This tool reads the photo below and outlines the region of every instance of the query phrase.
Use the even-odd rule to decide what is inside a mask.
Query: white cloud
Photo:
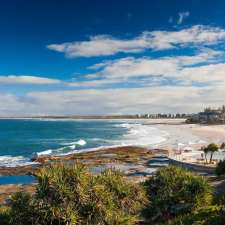
[[[179,14],[179,17],[177,23],[178,24],[182,24],[184,20],[185,19],[189,17],[190,16],[190,12],[188,11],[184,11],[186,12],[179,12],[178,16]]]
[[[224,66],[222,62],[216,62],[225,54],[222,52],[212,50],[205,48],[197,54],[190,56],[177,56],[163,57],[156,59],[145,57],[137,58],[129,57],[111,61],[107,61],[88,67],[94,72],[89,74],[84,75],[85,81],[79,81],[73,80],[69,81],[65,81],[43,77],[31,76],[16,76],[12,75],[6,76],[0,76],[0,83],[9,84],[29,84],[38,85],[63,84],[64,86],[77,87],[106,87],[107,85],[118,84],[132,83],[136,86],[151,86],[155,85],[159,86],[161,81],[164,79],[176,79],[182,81],[182,84],[189,83],[193,81],[204,82],[211,82],[224,83],[224,78],[223,74]],[[200,63],[207,63],[207,65],[196,65]]]
[[[10,75],[6,76],[2,75],[0,75],[0,83],[13,84],[36,84],[40,85],[45,84],[58,84],[62,81],[56,79],[52,79],[44,77],[33,76],[21,75],[23,76]]]
[[[145,86],[159,85],[160,80],[167,79],[177,80],[182,81],[182,84],[188,84],[194,81],[199,82],[211,82],[212,86],[216,82],[221,82],[225,83],[225,76],[223,76],[224,64],[220,62],[220,58],[225,54],[222,52],[208,49],[204,49],[199,53],[192,56],[180,56],[162,57],[157,59],[147,58],[148,57],[137,58],[129,57],[93,65],[90,69],[98,70],[98,72],[86,75],[87,80],[80,82],[71,82],[67,85],[79,87],[90,87],[103,86],[108,84],[125,83],[132,81],[131,79],[136,78],[135,82],[137,84],[143,85],[143,76],[145,79]],[[155,79],[146,79],[146,78],[153,78]]]
[[[102,35],[97,35],[99,36],[91,37],[89,41],[77,42],[71,42],[60,44],[53,44],[46,46],[51,50],[52,50],[65,53],[66,56],[71,58],[76,57],[85,57],[98,56],[111,55],[115,54],[119,52],[132,53],[139,52],[144,50],[148,44],[143,36],[130,40],[122,40],[114,38],[110,36]]]
[[[220,85],[224,86],[225,84],[225,72],[224,74],[225,68],[225,63],[219,63],[217,64],[211,64],[198,67],[186,68],[185,68],[180,72],[180,76],[184,79],[188,79],[193,81],[204,82],[205,82],[212,86],[215,85]]]
[[[111,84],[121,83],[121,79],[98,79],[96,80],[90,80],[78,82],[67,82],[66,84],[71,87],[95,87],[104,85]]]
[[[127,89],[129,88],[119,89],[95,90],[95,89],[71,91],[36,92],[29,93],[23,98],[19,98],[11,94],[0,94],[1,108],[0,115],[10,116],[11,115],[17,116],[36,115],[85,115],[120,114],[147,113],[169,112],[173,113],[178,112],[194,112],[200,110],[207,105],[218,106],[224,104],[225,88],[220,86],[216,87],[193,87],[189,86],[185,87],[167,86],[163,86],[159,87],[150,87]]]
[[[225,40],[225,29],[214,27],[199,25],[195,25],[195,26],[177,31],[148,31],[144,32],[140,35],[131,39],[119,39],[111,36],[105,35],[99,35],[92,37],[87,41],[75,42],[70,42],[59,44],[51,44],[47,46],[50,50],[52,50],[63,53],[68,57],[72,58],[79,57],[107,56],[116,54],[120,52],[127,53],[133,53],[142,52],[148,49],[155,50],[162,50],[166,49],[175,48],[179,46],[184,46],[188,45],[189,47],[197,45],[204,45],[202,46],[215,44],[220,41]],[[182,20],[185,18],[183,15]]]
[[[68,91],[47,91],[43,92],[39,91],[16,96],[16,95],[8,93],[0,93],[0,98],[1,106],[0,115],[8,116],[13,115],[23,116],[30,115],[54,115],[121,114],[130,114],[147,112],[151,113],[162,112],[192,112],[200,110],[207,105],[216,106],[224,104],[225,88],[224,90],[225,80],[225,65],[224,52],[209,49],[210,45],[218,44],[218,41],[225,41],[225,29],[198,25],[190,28],[177,31],[158,31],[144,32],[139,36],[132,39],[117,39],[110,36],[97,36],[93,37],[88,41],[50,45],[49,48],[56,51],[64,53],[69,57],[85,57],[105,55],[111,55],[121,52],[129,53],[132,52],[140,52],[147,49],[158,50],[183,47],[195,47],[195,54],[191,55],[174,55],[164,54],[164,56],[156,58],[146,57],[134,58],[136,57],[127,57],[114,60],[103,61],[88,68],[91,72],[83,77],[82,81],[70,80],[72,81],[62,81],[39,76],[17,76],[13,75],[5,76],[0,76],[0,84],[37,84],[41,85],[50,84],[62,84],[64,89],[71,89]],[[79,88],[86,88],[85,90],[70,90],[74,87]],[[131,82],[133,88],[128,88]],[[118,88],[108,88],[113,86]]]

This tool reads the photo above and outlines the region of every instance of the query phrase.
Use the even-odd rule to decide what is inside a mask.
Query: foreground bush
[[[150,222],[166,221],[179,215],[192,212],[199,207],[207,205],[211,203],[212,197],[211,190],[210,186],[204,178],[195,176],[190,172],[178,167],[170,166],[169,167],[163,168],[158,171],[155,176],[151,178],[145,182],[145,186],[148,196],[150,203],[148,208],[144,212],[147,218],[149,218]]]
[[[216,170],[215,171],[218,176],[223,175],[225,174],[225,160],[220,160],[216,167]]]
[[[131,225],[136,223],[137,219],[137,214],[147,201],[143,190],[140,186],[127,182],[123,177],[121,173],[111,170],[107,170],[98,175],[94,176],[87,172],[84,166],[79,164],[72,166],[67,166],[60,164],[56,164],[40,170],[37,176],[38,182],[36,194],[32,197],[26,193],[17,193],[12,200],[12,206],[10,214],[11,219],[10,223],[14,225],[76,225],[76,224],[83,225]]]
[[[9,225],[10,216],[9,213],[10,212],[9,208],[5,207],[0,207],[0,225]]]
[[[169,225],[167,224],[172,225],[224,225],[225,223],[225,207],[223,206],[218,206],[214,205],[216,206],[212,206],[200,209],[194,213],[186,215],[182,217],[175,219],[175,220],[165,224]]]

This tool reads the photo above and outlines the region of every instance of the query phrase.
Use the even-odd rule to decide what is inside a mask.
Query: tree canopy
[[[12,197],[12,206],[10,212],[10,224],[15,225],[72,225],[111,225],[115,224],[131,225],[137,223],[137,215],[147,200],[142,186],[131,183],[126,180],[120,172],[112,170],[107,170],[97,175],[90,174],[84,166],[80,164],[69,166],[61,164],[55,164],[42,169],[37,174],[38,183],[36,192],[33,197],[26,193],[18,193]]]
[[[145,211],[145,215],[149,218],[150,222],[161,221],[166,221],[177,216],[182,214],[189,213],[202,206],[207,205],[211,203],[212,195],[212,190],[205,178],[199,176],[195,176],[190,172],[178,167],[171,166],[163,168],[158,171],[155,176],[148,179],[145,183],[146,190],[149,198],[149,207]]]

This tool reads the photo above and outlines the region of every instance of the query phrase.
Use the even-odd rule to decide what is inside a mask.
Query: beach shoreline
[[[145,127],[155,128],[165,133],[163,137],[165,140],[157,142],[154,144],[140,145],[140,141],[137,145],[133,144],[126,145],[126,143],[122,145],[108,146],[104,146],[91,149],[85,149],[78,151],[73,151],[67,154],[49,155],[41,155],[35,160],[32,161],[40,163],[59,160],[63,160],[68,161],[68,159],[75,158],[76,155],[89,155],[96,154],[99,152],[111,152],[112,149],[116,149],[115,150],[128,147],[132,149],[133,148],[141,148],[149,150],[160,149],[164,149],[170,152],[176,151],[178,149],[189,147],[193,148],[194,150],[198,150],[209,143],[214,142],[220,144],[225,141],[225,125],[212,125],[190,124],[186,124],[184,119],[144,119],[136,120],[132,119],[132,124],[137,122],[137,123]],[[13,174],[23,174],[27,171],[39,166],[34,164],[34,165],[15,166],[11,167],[3,166],[0,167],[0,174],[11,174],[7,171],[13,171]],[[130,121],[128,120],[122,120],[125,123]],[[135,139],[135,133],[132,137]],[[151,137],[144,137],[147,138],[151,139]]]
[[[63,163],[68,164],[81,163],[85,165],[90,172],[96,174],[107,169],[115,169],[119,170],[124,173],[125,177],[133,182],[139,182],[143,181],[150,176],[155,172],[156,168],[150,168],[149,163],[152,158],[156,153],[154,150],[150,150],[146,148],[142,148],[133,146],[120,147],[108,148],[96,151],[86,152],[64,156],[53,156],[42,158],[37,159],[39,164],[34,166],[34,165],[14,167],[0,167],[0,175],[4,177],[5,176],[11,176],[15,175],[17,176],[24,175],[35,176],[36,171],[43,167],[48,165],[54,162],[57,163]],[[0,184],[0,204],[5,205],[10,198],[12,194],[18,191],[27,191],[32,194],[35,189],[35,183],[24,184],[20,183],[14,184],[11,183],[7,184]],[[157,154],[159,153],[167,155],[167,150],[158,150]]]
[[[92,151],[73,153],[65,155],[48,155],[40,157],[34,161],[39,164],[22,166],[8,167],[0,167],[0,176],[15,176],[26,175],[31,176],[40,168],[54,162],[61,162],[70,164],[73,163],[84,163],[91,172],[96,173],[108,168],[113,168],[121,170],[127,178],[132,180],[132,182],[140,182],[153,175],[156,170],[162,166],[153,158],[159,155],[169,156],[170,151],[176,151],[178,143],[185,143],[184,147],[191,146],[196,150],[210,142],[221,143],[225,138],[225,125],[211,125],[189,124],[184,123],[182,120],[162,120],[158,119],[157,121],[153,120],[138,120],[138,123],[141,123],[145,126],[153,126],[166,132],[169,134],[164,142],[158,144],[154,147],[146,146],[127,146],[107,147]],[[35,184],[31,183],[29,184],[8,184],[0,185],[0,204],[6,204],[11,195],[16,192],[26,190],[32,193],[35,188]],[[199,139],[203,142],[198,143]]]
[[[84,163],[88,168],[92,165],[96,166],[101,165],[105,163],[119,162],[121,163],[126,162],[133,163],[139,163],[142,157],[147,158],[151,157],[154,153],[162,153],[167,154],[167,150],[161,150],[157,151],[146,148],[134,146],[119,146],[121,147],[116,147],[104,148],[100,150],[68,154],[69,155],[48,155],[39,157],[32,160],[38,164],[33,164],[24,166],[6,167],[0,167],[0,175],[30,175],[34,173],[38,169],[49,164],[54,162],[71,163]]]

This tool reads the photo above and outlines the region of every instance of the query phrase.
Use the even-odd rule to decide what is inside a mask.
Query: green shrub
[[[225,207],[225,194],[223,193],[215,193],[214,196],[213,201],[213,205],[224,205]]]
[[[220,149],[225,149],[225,142],[223,142],[220,147]]]
[[[225,174],[225,160],[220,160],[216,167],[215,171],[218,176],[223,175]]]
[[[220,206],[214,205],[216,206],[211,206],[200,209],[193,213],[177,218],[174,220],[170,222],[165,223],[167,224],[172,225],[224,225],[225,223],[225,208],[224,206]]]
[[[155,176],[146,181],[144,185],[146,189],[150,203],[146,210],[144,211],[144,215],[151,221],[166,221],[179,215],[191,212],[200,207],[206,205],[210,204],[212,199],[212,194],[211,188],[207,181],[203,177],[195,176],[190,172],[178,167],[171,166],[163,168],[158,171]]]
[[[56,164],[40,170],[37,174],[38,183],[35,195],[31,198],[28,194],[20,193],[16,194],[12,199],[11,218],[11,223],[14,225],[45,225],[49,224],[54,225],[107,225],[131,225],[137,223],[137,215],[147,200],[145,193],[142,187],[136,184],[132,184],[126,180],[121,173],[113,170],[107,170],[96,176],[90,174],[83,165],[79,164],[71,166],[60,164]]]
[[[10,222],[10,217],[9,213],[10,211],[8,207],[0,207],[0,224],[3,225],[10,225],[9,220]]]

